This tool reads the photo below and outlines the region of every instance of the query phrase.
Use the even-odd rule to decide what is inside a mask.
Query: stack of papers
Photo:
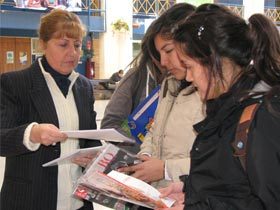
[[[102,140],[114,142],[128,142],[135,143],[135,141],[134,140],[123,135],[114,129],[101,129],[99,130],[85,130],[65,131],[61,131],[66,134],[67,134],[69,138],[80,138],[94,140]],[[80,149],[78,149],[70,153],[53,160],[42,165],[43,167],[54,166],[60,164],[67,164],[72,163],[72,160],[79,157],[85,157],[89,155],[93,155],[94,156],[96,155],[105,148],[105,146],[101,146],[99,147],[95,147]]]

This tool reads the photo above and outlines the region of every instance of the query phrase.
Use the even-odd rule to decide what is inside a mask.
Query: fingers
[[[180,204],[176,205],[173,205],[173,207],[167,208],[155,208],[155,210],[183,210],[184,209],[184,205]]]
[[[167,188],[163,188],[159,189],[160,194],[161,193],[160,197],[162,198],[166,197],[171,194],[172,190],[172,188],[170,187],[165,187]]]
[[[178,182],[174,182],[168,185],[170,186],[163,188],[159,189],[159,191],[161,194],[160,198],[161,197],[165,197],[170,195],[171,194],[179,194],[183,192],[183,183],[179,181]]]
[[[71,162],[76,164],[82,167],[86,168],[89,162],[82,160],[79,158],[74,158],[76,159],[72,159]]]
[[[145,169],[143,165],[140,163],[141,164],[137,164],[132,166],[119,168],[118,171],[119,172],[125,173],[130,175],[131,176],[146,182],[149,182],[149,177],[148,177]]]
[[[80,166],[85,168],[92,162],[95,157],[95,155],[91,154],[85,154],[85,156],[81,156],[75,157],[71,159],[71,162],[76,164]]]
[[[67,135],[63,133],[55,126],[51,124],[37,124],[32,127],[30,135],[30,140],[35,143],[39,143],[47,146],[51,145],[55,145],[58,142],[63,141],[67,139]]]
[[[54,140],[62,141],[67,139],[67,135],[58,130],[53,130],[55,131],[50,131],[49,135],[51,139],[52,138]]]
[[[74,163],[83,167],[86,167],[92,160],[92,158],[82,157],[76,157],[78,158],[73,158],[71,161]]]
[[[119,172],[128,173],[132,173],[140,169],[139,165],[141,164],[139,164],[135,165],[126,167],[119,168],[118,170]]]
[[[144,170],[145,168],[144,164],[143,163],[148,160],[151,159],[149,156],[145,155],[142,155],[138,157],[140,158],[138,159],[142,160],[138,163],[134,165],[120,168],[117,170],[120,172],[128,173],[132,173],[140,170]]]
[[[137,171],[132,174],[130,175],[132,176],[143,181],[147,183],[150,183],[151,182],[149,178],[145,172],[143,174],[143,171]]]
[[[145,156],[147,157],[143,157],[142,162],[138,164],[132,166],[119,169],[119,172],[123,172],[131,174],[132,173],[134,174],[130,175],[141,180],[149,183],[150,182],[157,181],[163,178],[164,176],[164,161],[154,158],[149,157]]]
[[[141,161],[147,161],[151,159],[151,157],[147,155],[140,155],[139,158]]]

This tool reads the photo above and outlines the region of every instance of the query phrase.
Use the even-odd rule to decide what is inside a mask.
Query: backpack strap
[[[259,103],[255,103],[245,107],[245,109],[243,111],[239,121],[235,135],[235,139],[232,145],[234,148],[234,156],[239,158],[239,159],[244,170],[245,172],[246,170],[246,158],[247,146],[248,134],[251,123],[253,120],[255,114],[260,104]]]

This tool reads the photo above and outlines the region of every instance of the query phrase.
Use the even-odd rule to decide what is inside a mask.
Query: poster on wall
[[[14,0],[16,9],[17,8],[23,8],[35,10],[43,10],[55,8],[65,9],[69,11],[73,11],[75,12],[82,11],[82,1],[80,0]]]
[[[14,52],[12,51],[7,51],[6,54],[6,63],[9,64],[13,64],[14,62]]]
[[[19,52],[19,61],[21,65],[26,65],[28,60],[27,59],[27,52]]]
[[[27,2],[24,0],[14,0],[16,4],[16,6],[14,7],[20,8],[24,8],[26,6]]]

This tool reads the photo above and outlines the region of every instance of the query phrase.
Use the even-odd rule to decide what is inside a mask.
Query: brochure
[[[58,158],[46,163],[42,165],[43,167],[54,166],[60,164],[68,164],[72,163],[72,160],[79,157],[85,157],[89,155],[91,155],[95,156],[105,148],[105,146],[101,146],[97,147],[94,147],[79,149],[76,150],[71,153],[64,155]]]
[[[114,129],[100,129],[98,130],[83,130],[61,131],[64,133],[70,138],[81,138],[95,140],[102,140],[116,142],[129,142],[133,143],[135,142],[134,140],[123,135]]]
[[[125,174],[113,170],[107,174],[97,171],[90,174],[87,178],[83,180],[79,180],[79,184],[75,190],[73,194],[77,196],[81,195],[81,187],[85,186],[87,188],[82,188],[83,198],[87,198],[88,194],[90,194],[94,191],[98,191],[109,197],[131,203],[149,208],[167,208],[172,206],[175,201],[169,198],[160,198],[160,192],[150,185],[140,180]]]
[[[150,128],[153,122],[155,111],[157,107],[160,89],[160,85],[158,87],[154,89],[148,97],[138,105],[131,115],[128,116],[128,126],[130,127],[130,131],[131,135],[135,138],[137,143],[141,144],[147,132]]]
[[[102,191],[97,190],[84,186],[80,184],[79,186],[78,184],[73,194],[77,197],[81,199],[84,199],[101,205],[111,209],[118,210],[136,210],[140,207],[139,206],[125,201],[124,200],[120,200],[111,196],[111,197],[103,193],[102,192]]]
[[[93,160],[91,164],[89,164],[85,171],[85,173],[82,178],[84,178],[96,171],[103,172],[107,174],[108,173],[113,170],[117,170],[118,168],[133,165],[139,163],[140,160],[136,154],[133,154],[123,149],[118,147],[115,145],[108,143],[103,149],[99,155]]]
[[[96,158],[86,169],[84,174],[78,179],[76,187],[73,193],[77,197],[91,201],[115,209],[130,209],[135,208],[135,205],[145,206],[149,208],[162,207],[167,207],[171,206],[173,201],[168,199],[160,199],[159,196],[160,193],[153,187],[142,181],[125,174],[116,171],[118,168],[131,165],[136,164],[140,161],[136,155],[109,143]]]

